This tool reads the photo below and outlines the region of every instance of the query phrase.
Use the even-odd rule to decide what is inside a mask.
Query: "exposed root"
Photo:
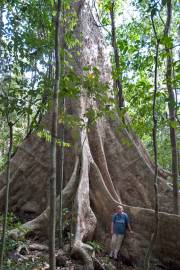
[[[12,230],[10,234],[12,238],[17,239],[21,237],[30,232],[38,231],[42,234],[48,234],[49,213],[49,206],[47,209],[43,211],[41,215],[40,215],[36,218],[22,225],[21,228]],[[65,187],[62,192],[62,199],[63,207],[65,208],[70,206],[76,192],[78,181],[77,173],[79,164],[79,156],[76,156],[76,159],[74,169],[71,177],[69,181]],[[59,202],[59,195],[57,198],[57,213],[59,208],[59,206],[58,208]]]
[[[92,256],[93,248],[89,245],[87,245],[83,243],[80,241],[76,241],[73,247],[72,253],[72,257],[73,257],[77,259],[81,259],[83,262],[85,266],[85,269],[89,270],[93,270],[94,269],[92,257],[90,256]]]
[[[95,216],[91,209],[90,205],[89,194],[89,165],[91,156],[88,142],[88,138],[86,136],[86,132],[85,130],[81,132],[82,154],[81,171],[79,184],[75,200],[75,207],[74,205],[75,211],[74,215],[75,223],[75,236],[72,253],[73,254],[80,257],[83,261],[87,269],[93,269],[93,262],[87,251],[87,248],[90,249],[92,248],[88,245],[84,245],[83,241],[87,240],[91,240],[93,236],[97,221]]]
[[[131,239],[127,237],[126,246],[129,243],[136,249],[135,245],[139,245],[142,251],[142,239],[146,239],[146,243],[148,243],[147,239],[150,239],[151,234],[154,222],[154,211],[137,207],[132,207],[121,203],[120,199],[117,199],[117,193],[113,191],[117,183],[110,177],[109,164],[107,167],[107,159],[103,143],[102,134],[98,133],[93,133],[98,136],[98,142],[96,145],[96,150],[100,155],[94,159],[97,153],[89,148],[89,142],[85,129],[81,133],[81,140],[80,144],[82,148],[81,155],[81,163],[79,156],[76,156],[73,172],[70,179],[63,190],[62,195],[63,207],[71,207],[73,201],[73,221],[75,225],[75,235],[72,252],[74,256],[82,259],[87,269],[93,269],[93,262],[91,257],[92,253],[92,248],[84,243],[85,241],[94,239],[92,238],[98,235],[98,239],[102,240],[107,248],[110,240],[109,226],[110,226],[112,212],[117,204],[122,204],[132,220],[133,220],[133,228],[136,232],[134,239],[137,239],[132,243]],[[31,221],[24,224],[20,230],[14,230],[11,232],[11,236],[16,239],[32,231],[48,235],[49,207],[40,215]],[[125,162],[122,166],[122,168],[130,169],[126,165],[133,166],[139,164],[141,158],[137,155],[132,164],[132,159]],[[164,236],[160,232],[159,237],[160,243],[164,243],[168,247],[168,241],[172,242],[174,238],[164,240]],[[157,254],[161,254],[161,244],[157,245]],[[166,214],[159,215],[163,221]],[[135,253],[128,245],[131,255]],[[180,220],[173,217],[172,223],[175,219],[178,224]],[[164,223],[160,222],[162,227],[162,232],[164,229]],[[163,250],[162,254],[168,256],[167,252]],[[59,198],[57,198],[57,205],[59,205]],[[173,250],[171,257],[173,257],[175,253]],[[168,220],[171,220],[171,217],[167,216]],[[92,148],[92,137],[90,141]],[[16,195],[16,200],[18,195],[18,189]],[[143,250],[148,247],[144,245]],[[135,157],[133,151],[132,149],[133,157]],[[91,150],[93,154],[92,157]]]
[[[98,166],[99,169],[102,175],[104,182],[104,183],[111,194],[114,198],[115,200],[120,201],[120,197],[115,189],[109,172],[108,168],[104,151],[103,143],[102,138],[102,134],[100,134],[100,131],[103,132],[103,127],[100,126],[102,125],[101,121],[99,121],[94,129],[92,130],[91,135],[93,134],[93,139],[92,136],[89,136],[90,138],[91,152],[92,150],[94,160]],[[97,139],[95,140],[94,141],[94,136]],[[91,142],[92,140],[92,144]]]

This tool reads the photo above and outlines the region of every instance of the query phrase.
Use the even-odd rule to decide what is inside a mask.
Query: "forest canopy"
[[[151,20],[152,12],[157,34],[160,41],[160,46],[158,60],[158,83],[157,106],[158,128],[157,132],[158,148],[158,164],[166,169],[171,171],[171,146],[169,132],[169,124],[178,130],[179,126],[179,77],[179,41],[178,36],[179,32],[178,1],[173,1],[173,11],[170,37],[163,35],[166,16],[165,0],[161,2],[151,1],[115,1],[115,11],[117,47],[119,51],[120,65],[119,71],[115,67],[114,59],[112,54],[113,76],[121,78],[125,102],[124,114],[126,111],[130,115],[132,127],[145,144],[152,158],[153,157],[152,132],[152,102],[153,90],[155,45],[156,41]],[[2,169],[6,159],[8,134],[6,121],[4,117],[7,110],[13,120],[19,118],[14,131],[14,150],[30,130],[34,128],[41,117],[49,108],[52,83],[51,72],[53,68],[54,29],[53,24],[55,13],[54,5],[50,0],[43,3],[32,1],[27,2],[22,1],[1,1],[1,101],[1,141],[0,152]],[[111,44],[111,24],[109,8],[110,1],[92,1],[91,7],[95,23],[101,28],[106,38],[108,51],[112,53]],[[173,61],[173,70],[172,79],[175,98],[176,120],[170,120],[168,114],[168,103],[169,99],[165,81],[166,71],[166,57],[165,44],[171,49]],[[66,12],[63,19],[66,30],[65,37],[66,48],[62,52],[65,58],[65,66],[71,56],[68,50],[79,45],[80,41],[73,37],[73,32],[77,19],[75,14]],[[67,77],[63,79],[64,88],[70,88],[60,92],[65,96],[76,96],[79,92],[79,85],[75,74],[71,74],[72,79],[68,81]],[[70,1],[64,1],[64,11],[70,8]],[[89,80],[95,76],[89,72]],[[73,86],[69,84],[74,80]],[[7,107],[8,102],[11,109]],[[179,140],[179,132],[177,134]]]

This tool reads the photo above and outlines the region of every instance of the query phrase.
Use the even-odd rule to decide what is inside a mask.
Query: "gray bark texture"
[[[132,222],[134,234],[126,236],[122,249],[122,254],[133,262],[142,265],[154,226],[154,212],[155,196],[153,183],[154,175],[154,166],[147,153],[137,136],[124,128],[117,116],[114,120],[106,118],[102,118],[89,130],[81,128],[65,128],[64,138],[72,147],[65,148],[64,163],[64,185],[62,193],[62,203],[64,208],[73,206],[73,228],[74,234],[72,254],[76,257],[81,258],[89,270],[94,268],[91,256],[92,248],[86,242],[93,239],[102,242],[108,251],[110,247],[110,226],[112,214],[117,204],[122,203]],[[49,210],[47,206],[48,184],[50,172],[50,144],[33,133],[22,144],[11,160],[10,209],[20,215],[36,217],[24,224],[24,228],[43,234],[47,233],[49,218]],[[76,59],[75,69],[78,74],[82,72],[82,67],[89,65],[96,66],[101,72],[101,81],[106,82],[111,82],[111,68],[100,29],[95,25],[90,10],[88,2],[80,0],[76,7],[79,20],[75,35],[82,37],[81,56]],[[167,263],[171,263],[176,270],[180,265],[180,258],[179,254],[180,246],[180,217],[171,214],[173,207],[173,200],[172,191],[167,185],[162,173],[159,173],[159,197],[160,207],[158,236],[153,251],[153,256]],[[94,101],[88,99],[85,94],[78,99],[66,99],[66,112],[84,118],[84,114],[90,106],[97,106]],[[5,179],[3,174],[0,178],[0,206],[2,211],[4,201]],[[50,130],[51,112],[42,120],[45,127]],[[11,235],[15,238],[22,233],[16,230]],[[59,205],[59,198],[57,198],[57,209]]]

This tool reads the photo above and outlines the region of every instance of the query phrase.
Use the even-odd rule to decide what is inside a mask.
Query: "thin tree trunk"
[[[63,246],[63,216],[62,199],[62,194],[64,178],[64,125],[63,123],[62,130],[62,138],[61,155],[61,174],[59,186],[60,186],[59,193],[60,197],[59,206],[59,248],[62,248]],[[63,97],[63,101],[62,108],[63,106],[63,111],[64,113],[65,105],[65,100]]]
[[[4,251],[6,239],[7,221],[8,210],[9,202],[9,194],[10,176],[10,162],[12,150],[13,142],[13,125],[10,121],[8,124],[9,128],[9,136],[10,140],[9,145],[8,157],[7,166],[6,186],[5,201],[4,219],[3,220],[3,228],[1,244],[0,257],[0,269],[3,269],[3,263]]]
[[[51,142],[51,167],[50,188],[50,225],[49,246],[49,258],[50,270],[55,270],[56,268],[55,251],[55,245],[56,223],[56,149],[57,133],[58,111],[58,97],[59,93],[60,77],[60,20],[61,4],[61,0],[58,0],[57,4],[56,25],[55,24],[56,29],[55,34],[55,54],[56,68],[55,81],[53,97],[52,118]]]
[[[177,147],[176,130],[172,125],[176,120],[176,105],[175,107],[176,102],[172,82],[172,70],[173,72],[172,65],[172,54],[171,49],[167,46],[169,45],[165,44],[165,48],[167,55],[167,61],[166,78],[166,82],[168,93],[169,98],[168,107],[169,111],[170,127],[170,139],[171,143],[172,161],[172,165],[173,185],[174,207],[174,212],[175,214],[179,214],[179,204],[178,183],[178,154]],[[169,0],[167,2],[167,16],[164,34],[168,38],[170,34],[171,23],[172,17],[172,2],[173,1]]]
[[[145,257],[144,264],[144,270],[148,270],[149,268],[149,263],[152,253],[153,247],[157,238],[157,236],[159,225],[159,208],[158,189],[158,173],[157,154],[157,119],[156,104],[157,84],[158,66],[159,46],[159,39],[158,39],[153,19],[153,16],[151,16],[152,24],[156,40],[156,49],[155,62],[154,81],[154,86],[153,105],[153,141],[154,159],[155,167],[154,180],[155,200],[155,219],[154,230],[151,236],[151,240]]]
[[[1,7],[0,10],[0,44],[2,44],[3,29],[4,24],[3,23],[3,7]],[[2,61],[2,49],[1,46],[3,45],[0,45],[0,61]],[[1,62],[0,62],[1,64],[3,63]]]
[[[122,80],[121,82],[122,77],[123,76],[119,75],[120,71],[120,67],[119,54],[117,45],[116,34],[116,28],[115,23],[114,12],[115,0],[112,0],[111,5],[110,13],[111,21],[112,40],[112,45],[114,53],[115,66],[116,66],[115,78],[116,86],[118,90],[118,101],[119,107],[120,109],[124,107],[124,99],[123,95]]]
[[[58,232],[59,244],[59,248],[63,248],[63,212],[62,197],[62,193],[64,181],[64,122],[62,122],[62,127],[61,142],[62,140],[61,151],[61,173],[59,181],[59,188],[58,186],[59,192],[59,200],[58,219]],[[64,76],[64,66],[65,56],[64,52],[65,46],[65,42],[64,38],[65,34],[64,24],[62,28],[61,48],[61,78],[65,77]],[[65,99],[66,98],[62,97],[62,102],[60,102],[60,106],[62,107],[62,112],[64,116],[65,110]],[[65,1],[61,0],[62,20],[64,23],[64,2]]]

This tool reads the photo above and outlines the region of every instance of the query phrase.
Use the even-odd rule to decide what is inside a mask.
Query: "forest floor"
[[[27,239],[24,238],[16,240],[12,239],[7,233],[6,237],[6,241],[4,261],[4,270],[49,270],[48,257],[48,240],[45,238],[41,238],[37,235],[32,236]],[[124,262],[123,258],[119,257],[117,261],[110,259],[108,254],[103,250],[99,249],[101,247],[96,241],[92,242],[96,246],[94,247],[95,253],[93,257],[94,267],[95,270],[141,270],[143,269],[132,265],[131,262]],[[81,261],[74,260],[70,255],[70,245],[68,240],[64,245],[62,250],[57,250],[56,255],[56,270],[86,270],[86,268]],[[12,214],[8,214],[8,232],[12,229],[17,228],[21,226],[21,222]],[[151,270],[169,270],[161,264],[159,266],[152,263]],[[2,234],[2,216],[0,216],[0,237]]]
[[[37,242],[32,242],[31,240],[27,240],[22,242],[19,242],[13,250],[14,240],[8,241],[8,246],[10,249],[6,254],[5,261],[4,259],[5,264],[4,265],[6,270],[49,270],[48,257],[48,248],[46,244],[40,244]],[[70,257],[70,253],[59,250],[56,254],[56,270],[86,270],[86,268],[81,261],[74,260]],[[117,261],[110,259],[108,255],[102,256],[97,255],[97,256],[94,260],[95,270],[117,270],[115,269],[123,270],[140,270],[142,269],[131,267],[133,266],[128,266],[124,264],[119,260]],[[65,245],[65,249],[69,246]]]
[[[12,239],[7,241],[8,252],[6,250],[6,256],[4,262],[5,270],[49,270],[48,257],[48,250],[47,241],[43,242],[43,244],[39,244],[39,241],[35,241],[31,239],[18,241],[18,242]],[[117,261],[110,259],[108,255],[103,253],[95,255],[97,256],[94,259],[94,269],[97,270],[144,270],[138,267],[127,265],[121,261],[121,257]],[[64,245],[64,251],[59,249],[56,254],[56,270],[86,270],[86,268],[81,261],[74,260],[70,257],[69,244]],[[163,267],[158,268],[154,266],[149,269],[153,270],[168,269]]]

